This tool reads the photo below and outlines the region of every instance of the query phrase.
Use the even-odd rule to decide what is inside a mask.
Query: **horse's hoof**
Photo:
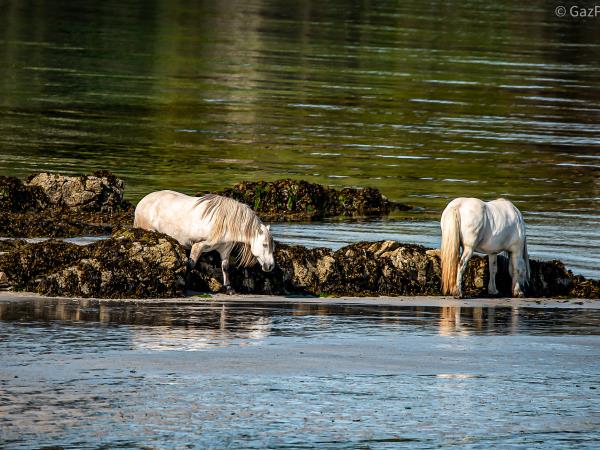
[[[523,298],[525,297],[524,293],[519,291],[520,292],[514,292],[513,294],[513,298]]]
[[[228,295],[235,295],[235,293],[234,289],[230,286],[226,286],[225,289],[226,287],[225,293]]]
[[[463,297],[463,293],[460,291],[456,290],[452,292],[452,294],[453,298],[458,299],[462,299]]]

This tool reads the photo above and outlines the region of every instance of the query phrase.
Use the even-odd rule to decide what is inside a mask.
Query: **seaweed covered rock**
[[[375,242],[361,242],[344,247],[336,251],[324,248],[309,249],[301,246],[277,244],[275,256],[277,267],[273,272],[265,273],[257,266],[244,269],[231,269],[231,284],[237,292],[247,294],[281,294],[353,296],[404,295],[441,295],[441,269],[438,250],[428,249],[419,245],[404,244],[393,241]],[[533,297],[559,297],[566,296],[592,298],[600,298],[600,281],[573,275],[558,261],[531,261],[532,274],[526,295]],[[223,289],[219,256],[214,252],[202,256],[196,269],[192,271],[190,288],[198,291],[219,292]],[[463,290],[467,296],[486,297],[489,278],[487,257],[476,256],[470,261],[463,280]],[[511,286],[507,259],[499,255],[498,262],[497,286],[502,296],[510,296]]]
[[[2,285],[8,284],[18,289],[24,289],[48,295],[111,298],[173,297],[183,295],[186,275],[186,252],[176,241],[162,234],[135,229],[118,229],[110,238],[84,247],[57,241],[30,244],[20,241],[4,247],[5,253],[0,254],[0,273],[4,273]],[[263,272],[258,265],[248,268],[231,268],[231,283],[236,292],[244,294],[315,295],[319,296],[440,295],[440,264],[438,251],[417,245],[387,241],[355,243],[335,251],[325,248],[310,248],[294,245],[277,244],[275,253],[276,267],[272,272]],[[600,298],[600,281],[574,275],[558,261],[531,261],[531,281],[526,292],[531,297],[565,297]],[[203,255],[188,279],[187,288],[195,291],[219,292],[223,290],[220,257],[215,251]],[[487,258],[478,256],[471,259],[464,277],[463,290],[467,296],[486,297],[489,277]],[[510,296],[511,283],[507,259],[499,256],[497,287],[503,296]]]
[[[28,185],[20,179],[13,177],[0,176],[0,209],[3,213],[7,212],[16,213],[28,211],[38,211],[48,207],[49,203],[47,197],[41,188],[36,186],[34,187]]]
[[[55,174],[43,173],[31,176],[25,181],[12,177],[0,177],[0,216],[0,235],[11,237],[61,237],[81,235],[102,235],[110,233],[114,225],[131,223],[133,219],[133,208],[129,202],[123,200],[124,182],[105,170],[86,176],[67,176]]]
[[[113,298],[130,297],[134,298],[171,297],[183,294],[187,259],[183,248],[175,241],[166,235],[135,229],[131,230],[119,229],[108,239],[86,246],[80,246],[59,241],[50,240],[34,244],[22,244],[7,253],[0,255],[0,271],[5,273],[10,283],[14,288],[32,291],[51,296],[63,296]]]
[[[406,210],[411,208],[402,204],[391,202],[376,189],[370,188],[346,188],[338,190],[321,185],[300,180],[284,179],[271,182],[262,181],[254,182],[242,182],[224,190],[218,194],[233,198],[250,206],[262,217],[269,220],[299,220],[316,219],[339,216],[362,216],[387,215],[394,209]]]

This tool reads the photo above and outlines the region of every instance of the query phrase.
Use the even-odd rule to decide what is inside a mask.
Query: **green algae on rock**
[[[301,180],[284,179],[271,182],[262,181],[254,182],[244,181],[217,193],[250,205],[264,219],[273,221],[284,220],[305,220],[341,216],[369,216],[388,215],[393,209],[408,210],[409,206],[389,201],[379,190],[372,188],[345,188],[339,190]]]
[[[123,199],[124,182],[107,171],[100,171],[88,176],[67,176],[55,174],[42,173],[31,176],[25,181],[12,177],[0,177],[0,209],[3,213],[0,217],[0,235],[7,237],[65,237],[81,235],[104,235],[110,233],[115,224],[130,224],[133,219],[133,206]]]

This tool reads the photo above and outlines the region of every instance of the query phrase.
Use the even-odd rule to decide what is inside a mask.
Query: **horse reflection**
[[[85,322],[94,322],[109,325],[126,326],[130,334],[133,348],[164,350],[171,349],[194,350],[215,346],[226,346],[234,342],[238,345],[247,345],[265,338],[271,333],[272,319],[268,314],[244,311],[230,315],[230,308],[225,305],[172,304],[150,303],[141,305],[124,302],[101,302],[91,300],[45,299],[37,299],[20,302],[8,303],[0,303],[0,320],[9,320],[63,321],[75,324]]]
[[[495,307],[489,307],[485,308],[481,307],[464,308],[458,307],[441,307],[438,331],[439,335],[444,336],[466,336],[475,333],[496,333],[500,332],[514,334],[519,333],[520,327],[520,316],[521,312],[519,306],[512,306],[508,309],[503,308],[499,317]]]
[[[252,345],[266,338],[271,333],[271,318],[264,316],[258,317],[242,328],[237,325],[227,326],[227,308],[223,304],[218,322],[219,326],[214,328],[194,326],[175,327],[171,326],[136,327],[132,329],[131,342],[134,349],[155,350],[168,350],[194,351],[217,347],[226,347],[232,345]]]

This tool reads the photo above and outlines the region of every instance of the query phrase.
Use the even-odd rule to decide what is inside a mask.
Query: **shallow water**
[[[590,215],[598,229],[600,150],[600,30],[597,19],[556,18],[553,5],[540,1],[528,2],[510,1],[498,6],[482,0],[463,2],[380,1],[375,4],[342,0],[290,4],[271,0],[214,2],[118,1],[40,1],[31,9],[16,1],[5,1],[0,21],[0,174],[23,175],[45,169],[77,174],[100,168],[111,169],[127,181],[127,196],[134,201],[153,189],[170,188],[191,193],[219,189],[244,179],[302,178],[335,186],[375,186],[392,199],[418,206],[417,217],[430,220],[438,216],[449,198],[460,196],[508,197],[545,231],[531,240],[549,242],[562,231],[562,218],[568,216],[569,234],[552,255],[580,255],[587,245],[587,259],[598,260],[598,233],[589,234]],[[338,232],[362,233],[360,226],[344,225]]]
[[[400,445],[419,448],[488,448],[493,446],[531,448],[594,448],[600,438],[600,381],[598,361],[600,354],[600,312],[593,310],[556,310],[513,308],[380,307],[364,305],[204,303],[196,304],[103,304],[50,299],[0,304],[0,351],[3,363],[0,369],[0,443],[10,448],[57,446],[68,448],[187,448],[395,448]]]

